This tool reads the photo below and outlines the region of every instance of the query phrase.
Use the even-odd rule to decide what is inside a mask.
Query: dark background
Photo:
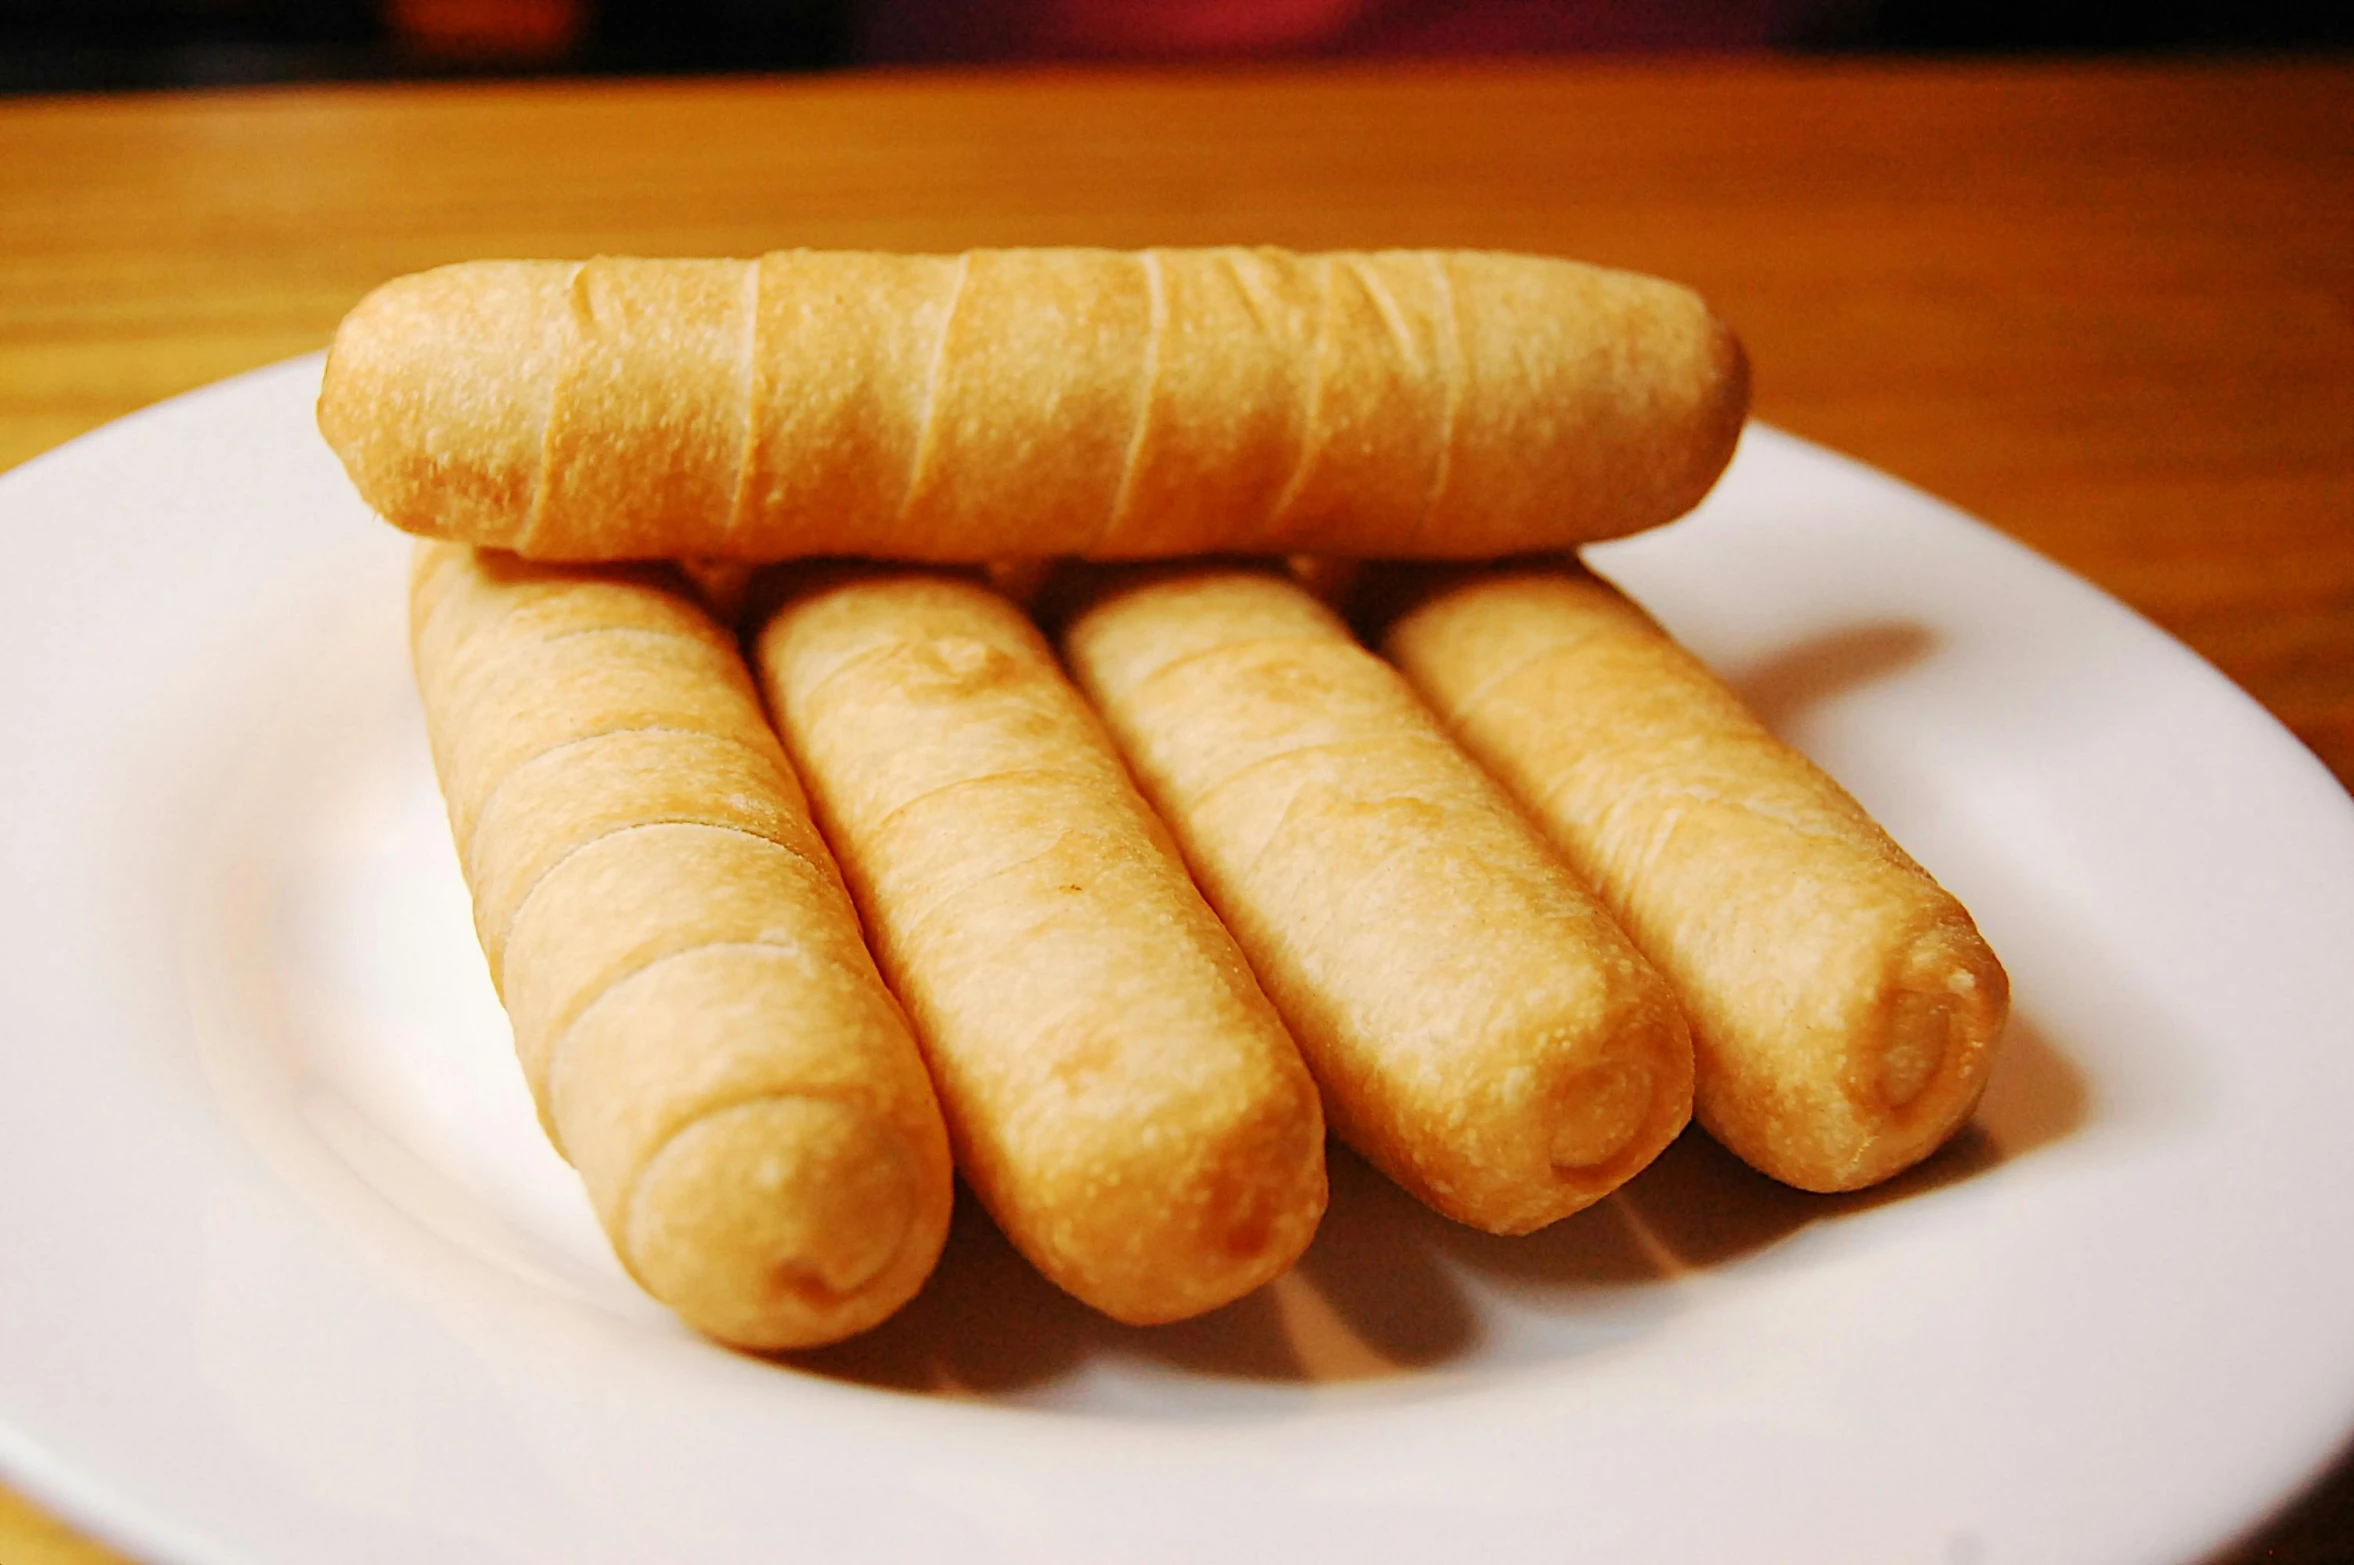
[[[287,81],[443,77],[800,71],[924,57],[905,48],[909,11],[921,28],[925,9],[884,0],[0,0],[0,93],[109,90]],[[2354,43],[2354,6],[2274,3],[2082,3],[2078,0],[1825,0],[1751,13],[1746,31],[1718,26],[1722,46],[1910,54],[2156,54],[2343,50]],[[1701,0],[1682,8],[1690,25],[1680,32],[1653,19],[1679,10],[1611,13],[1619,33],[1602,46],[1620,51],[1711,46],[1712,7]],[[968,43],[943,44],[930,59],[1053,57],[1057,51],[1003,43],[985,50]],[[1297,58],[1368,52],[1418,52],[1344,37],[1318,45],[1256,52]],[[1612,11],[1592,0],[1560,0],[1559,13]],[[1592,47],[1569,26],[1551,48]],[[1523,19],[1548,7],[1518,0]]]

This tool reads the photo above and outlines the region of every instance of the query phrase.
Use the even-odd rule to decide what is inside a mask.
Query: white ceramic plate
[[[1148,1332],[1113,1327],[1058,1299],[968,1212],[928,1293],[874,1337],[785,1367],[701,1343],[629,1287],[535,1123],[472,937],[406,671],[401,540],[366,516],[311,428],[315,358],[227,382],[102,431],[0,479],[0,735],[0,988],[0,1473],[83,1525],[159,1565],[388,1562],[1436,1560],[2095,1562],[2194,1559],[2256,1520],[2325,1462],[2354,1412],[2354,810],[2295,741],[2193,656],[2097,593],[1933,500],[1790,438],[1759,429],[1698,517],[1597,555],[1961,893],[2014,973],[2018,1016],[1977,1129],[1893,1190],[1837,1201],[1783,1193],[1691,1137],[1616,1199],[1528,1241],[1490,1241],[1430,1218],[1344,1157],[1326,1230],[1294,1276],[1200,1323]]]

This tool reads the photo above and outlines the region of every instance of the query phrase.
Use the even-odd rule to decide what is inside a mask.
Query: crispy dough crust
[[[420,690],[484,950],[511,1015],[519,1055],[550,1136],[576,1166],[622,1262],[648,1290],[702,1331],[740,1346],[771,1350],[833,1341],[879,1322],[919,1289],[946,1239],[953,1179],[944,1126],[911,1035],[864,948],[851,904],[732,643],[667,572],[558,570],[440,543],[420,546],[411,585],[412,636]]]
[[[1297,584],[1262,569],[1211,566],[1109,573],[1061,638],[1068,660],[1301,1043],[1342,1137],[1420,1198],[1448,1216],[1495,1233],[1525,1233],[1592,1204],[1641,1169],[1682,1130],[1691,1113],[1692,1051],[1683,1016],[1664,981],[1499,790],[1453,743],[1396,672],[1359,646],[1343,622]]]
[[[2008,978],[1961,905],[1900,849],[1832,779],[1768,732],[1729,689],[1614,588],[1580,569],[1512,566],[1478,571],[1392,572],[1368,592],[1406,605],[1380,643],[1465,744],[1511,790],[1607,901],[1683,998],[1697,1049],[1696,1115],[1707,1130],[1757,1169],[1805,1190],[1852,1190],[1883,1180],[1935,1151],[1968,1117],[1981,1092],[2008,1009]]]
[[[1096,1308],[1132,1324],[1180,1319],[1228,1302],[1287,1268],[1311,1239],[1326,1202],[1322,1107],[1289,1035],[1038,631],[1014,606],[978,583],[919,571],[793,572],[758,638],[758,664],[772,710],[839,854],[882,966],[915,1022],[948,1118],[961,1170],[1010,1238],[1050,1280]]]
[[[320,426],[366,501],[401,528],[557,560],[701,557],[767,561],[830,554],[973,563],[1012,554],[1144,558],[1230,550],[1472,558],[1612,537],[1671,519],[1696,503],[1728,461],[1748,403],[1747,365],[1735,338],[1694,293],[1655,279],[1547,258],[1469,251],[1300,254],[1270,249],[1114,251],[1049,248],[928,256],[792,251],[748,261],[473,262],[393,280],[362,300],[336,332],[319,409]]]

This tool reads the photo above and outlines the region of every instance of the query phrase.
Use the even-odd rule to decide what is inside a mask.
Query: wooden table
[[[2354,113],[2354,65],[2114,67],[1757,62],[1138,77],[842,77],[781,83],[321,91],[0,104],[0,468],[165,395],[322,344],[343,309],[387,275],[475,255],[746,254],[785,245],[956,248],[974,244],[1271,242],[1303,247],[1445,244],[1551,251],[1656,272],[1698,285],[1745,335],[1757,367],[1757,413],[1958,502],[2121,597],[2211,658],[2347,780],[2354,780]],[[2234,1560],[2322,1561],[2354,1554],[2354,1464]],[[20,1565],[99,1559],[0,1495],[0,1559]]]

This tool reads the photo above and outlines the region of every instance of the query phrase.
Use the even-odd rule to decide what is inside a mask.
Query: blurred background
[[[1026,61],[1174,61],[1769,49],[1953,54],[2267,51],[2354,43],[2354,5],[2140,0],[1581,0],[0,0],[0,93],[112,90],[310,80],[809,71],[862,65]]]

